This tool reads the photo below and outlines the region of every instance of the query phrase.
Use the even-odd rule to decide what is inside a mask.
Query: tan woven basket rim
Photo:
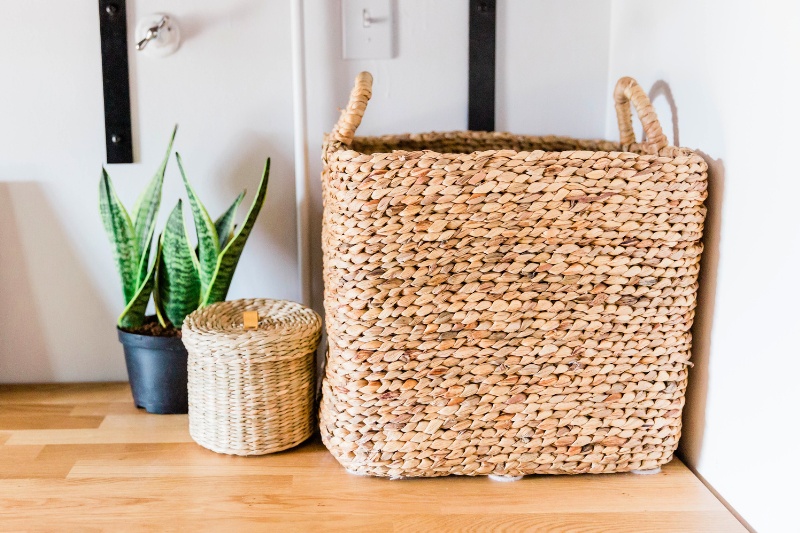
[[[352,144],[357,146],[361,143],[370,143],[386,139],[399,140],[413,140],[418,137],[427,136],[451,137],[484,134],[490,138],[514,138],[525,137],[534,141],[538,139],[577,144],[577,143],[614,144],[617,150],[591,150],[581,149],[557,151],[547,150],[516,150],[511,148],[466,152],[438,152],[434,150],[408,150],[400,149],[389,152],[364,152],[332,139],[328,133],[324,137],[324,142],[328,143],[336,152],[352,152],[367,156],[400,156],[412,154],[423,154],[428,157],[444,158],[483,157],[489,156],[499,152],[508,152],[510,157],[523,153],[538,153],[540,159],[561,158],[568,158],[578,152],[606,153],[615,157],[619,155],[634,157],[667,157],[690,156],[694,154],[696,150],[686,147],[667,146],[656,153],[648,152],[647,147],[640,143],[634,143],[630,145],[623,145],[618,142],[604,139],[582,139],[566,136],[552,136],[517,134],[506,132],[485,132],[463,131],[433,131],[420,134],[392,134],[369,136],[357,136],[353,138]]]
[[[233,356],[228,353],[208,354],[203,357],[215,360],[215,364],[251,364],[258,361],[285,360],[307,356],[316,347],[316,341],[310,332],[319,332],[323,321],[315,311],[298,303],[285,300],[259,298],[219,302],[198,310],[188,316],[182,328],[185,339],[194,338],[213,338],[218,345],[231,347],[237,353],[236,347],[246,346],[257,342],[265,346],[293,344],[300,346],[308,344],[308,351],[298,350],[279,356],[274,356],[267,353],[260,355],[250,354]],[[244,329],[242,315],[243,311],[259,311],[258,329]],[[279,314],[274,313],[275,309],[284,310]]]
[[[584,140],[563,136],[516,135],[506,132],[487,132],[458,130],[447,132],[432,132],[425,134],[409,134],[356,137],[355,133],[361,123],[372,94],[373,77],[369,72],[361,72],[357,77],[347,105],[342,111],[339,119],[331,131],[324,136],[325,149],[335,151],[352,149],[353,142],[367,142],[371,140],[388,139],[397,140],[428,136],[440,136],[467,137],[484,136],[488,138],[518,138],[558,140],[578,145],[585,142],[619,146],[619,151],[596,150],[594,151],[625,154],[674,157],[685,155],[691,155],[694,151],[690,149],[671,146],[664,134],[654,108],[647,95],[635,80],[629,77],[621,77],[615,86],[613,94],[620,138],[618,142],[592,139]],[[633,127],[631,106],[635,110],[645,135],[641,142],[637,141]],[[441,153],[430,150],[430,155],[449,156],[473,155],[482,152],[459,153]],[[543,154],[552,156],[566,153],[563,151],[543,151]],[[377,152],[370,154],[353,150],[364,155],[382,155],[388,152]],[[398,150],[391,153],[402,153],[406,150]]]

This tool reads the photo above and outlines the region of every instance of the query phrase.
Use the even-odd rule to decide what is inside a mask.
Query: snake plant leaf
[[[158,169],[145,190],[141,194],[134,205],[133,212],[133,221],[139,257],[145,254],[146,247],[150,246],[160,204],[165,172],[177,130],[177,124],[173,130],[166,153]]]
[[[176,153],[177,162],[182,176],[192,210],[198,242],[199,277],[203,292],[206,292],[211,283],[220,250],[219,239],[214,225],[206,209],[196,194],[185,173],[180,155]]]
[[[160,320],[166,318],[175,328],[180,328],[186,316],[197,308],[200,303],[200,282],[193,258],[193,251],[189,243],[189,238],[185,227],[181,201],[179,200],[168,219],[166,227],[161,237],[161,254],[156,279],[158,305]]]
[[[107,234],[112,246],[113,257],[122,282],[123,292],[126,304],[130,302],[136,294],[139,284],[138,274],[139,256],[137,252],[133,226],[129,216],[114,190],[113,185],[107,172],[103,168],[99,190],[99,204],[101,216]]]
[[[155,225],[152,225],[151,231],[146,240],[146,245],[140,258],[138,268],[137,284],[140,285],[144,282],[147,276],[149,268],[149,260],[151,252],[153,236],[155,229]]]
[[[234,221],[236,212],[246,193],[244,190],[234,201],[232,205],[215,221],[215,227],[220,243],[220,248],[224,249],[227,244],[233,236],[234,228]]]
[[[155,273],[157,261],[150,266],[143,283],[138,288],[134,295],[128,303],[118,319],[117,325],[121,328],[134,328],[142,326],[145,321],[145,312],[153,289]]]
[[[266,197],[270,166],[270,159],[267,159],[262,177],[255,197],[244,222],[230,241],[219,255],[212,282],[208,290],[204,291],[202,306],[225,300],[231,283],[233,275],[246,242],[253,227]]]
[[[166,317],[160,295],[162,291],[159,282],[159,271],[162,253],[162,233],[157,240],[157,252],[154,265],[156,269],[154,280],[154,284],[152,293],[153,297],[155,311],[157,319],[162,327],[167,328],[169,324],[168,320]]]

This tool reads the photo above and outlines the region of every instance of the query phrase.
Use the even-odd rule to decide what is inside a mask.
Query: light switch
[[[394,55],[394,26],[392,18],[392,0],[342,0],[343,59],[391,59]]]

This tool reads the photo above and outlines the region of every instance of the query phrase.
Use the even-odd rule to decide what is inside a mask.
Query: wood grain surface
[[[741,532],[746,530],[681,462],[674,460],[660,474],[648,476],[628,474],[566,476],[533,476],[514,483],[494,482],[485,477],[465,478],[457,477],[394,481],[349,475],[315,438],[290,451],[258,457],[225,456],[208,451],[190,440],[186,415],[151,415],[134,408],[127,383],[17,386],[0,385],[0,531],[188,530],[201,531],[436,531],[633,532]]]

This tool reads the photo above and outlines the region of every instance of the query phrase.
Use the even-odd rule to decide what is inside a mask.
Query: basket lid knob
[[[243,311],[242,318],[243,326],[245,330],[257,329],[259,321],[258,312],[256,311]]]

